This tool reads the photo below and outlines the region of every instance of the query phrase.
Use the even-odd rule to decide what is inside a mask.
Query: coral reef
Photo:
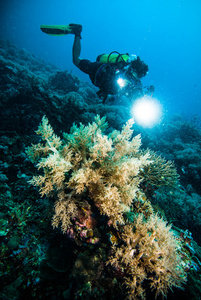
[[[144,143],[148,148],[161,154],[167,159],[173,161],[180,178],[179,182],[176,183],[171,191],[166,190],[163,186],[159,187],[154,195],[152,190],[152,204],[156,205],[164,210],[166,217],[175,225],[185,230],[187,227],[192,233],[195,239],[199,244],[201,240],[200,230],[201,226],[201,214],[200,201],[201,191],[200,187],[201,169],[201,159],[200,144],[201,136],[200,119],[196,116],[187,118],[177,115],[164,120],[164,125],[156,128],[146,133],[146,138],[143,139]]]
[[[80,127],[74,125],[71,129],[70,134],[64,134],[64,144],[53,132],[52,127],[48,124],[48,120],[44,116],[37,133],[41,135],[44,145],[40,144],[29,147],[27,152],[32,161],[37,161],[38,157],[42,157],[38,163],[38,168],[44,170],[44,175],[35,176],[30,183],[40,187],[41,195],[50,195],[53,190],[57,191],[59,200],[55,206],[55,215],[53,221],[53,225],[58,227],[60,221],[65,232],[77,213],[77,203],[80,203],[86,192],[100,210],[100,213],[106,215],[110,220],[114,226],[124,223],[123,213],[129,209],[138,189],[140,181],[140,176],[137,176],[141,168],[149,164],[148,158],[150,154],[138,155],[140,140],[139,135],[130,140],[132,133],[131,127],[133,123],[132,119],[125,125],[121,133],[116,131],[111,134],[109,138],[102,133],[107,125],[104,118],[97,116],[94,123],[85,126],[81,124]],[[65,193],[65,187],[71,188],[69,193]],[[67,177],[71,170],[71,177]],[[68,180],[66,184],[65,180],[66,176]],[[69,204],[71,209],[68,208]]]
[[[18,49],[15,45],[8,41],[0,39],[0,96],[1,100],[0,107],[0,113],[1,119],[0,130],[7,131],[17,131],[18,134],[32,134],[32,129],[37,127],[43,115],[47,115],[53,123],[55,131],[59,131],[61,127],[67,132],[73,122],[82,122],[85,124],[92,121],[98,112],[101,116],[106,116],[113,128],[120,129],[124,123],[125,118],[128,118],[130,112],[128,107],[126,107],[121,104],[117,105],[113,105],[109,102],[104,106],[96,94],[96,88],[87,82],[83,82],[76,76],[67,71],[63,71],[52,65],[47,64],[32,54],[23,49]],[[68,122],[65,121],[68,114]]]
[[[144,167],[141,171],[144,183],[149,184],[156,187],[165,186],[173,187],[179,184],[179,176],[176,170],[174,163],[170,161],[167,161],[159,155],[150,150],[149,151],[149,155],[152,162],[148,165]]]
[[[176,226],[182,228],[184,231],[187,227],[191,232],[198,234],[197,235],[193,234],[194,238],[199,242],[201,241],[201,237],[199,233],[201,228],[201,196],[194,192],[190,192],[186,191],[179,186],[171,191],[169,191],[163,187],[163,188],[158,189],[155,193],[154,197],[152,199],[152,204],[155,206],[161,207],[165,212],[166,217]],[[190,185],[188,188],[191,189]]]
[[[59,203],[55,189],[51,193],[52,197],[40,196],[36,188],[27,183],[36,172],[35,167],[27,158],[24,148],[32,143],[38,143],[38,138],[34,133],[43,115],[47,115],[57,135],[61,135],[61,130],[69,132],[72,124],[81,122],[85,125],[92,122],[97,113],[102,117],[106,116],[109,125],[104,134],[107,135],[115,129],[119,131],[130,117],[130,102],[125,99],[108,99],[104,106],[96,95],[96,89],[91,84],[82,81],[71,73],[59,69],[42,61],[24,49],[19,49],[9,41],[0,40],[0,129],[1,133],[0,138],[0,247],[1,266],[0,271],[0,299],[96,299],[125,299],[132,291],[127,288],[125,279],[135,279],[129,275],[131,264],[124,271],[106,263],[116,255],[111,249],[115,246],[115,250],[127,248],[127,243],[123,238],[124,226],[133,226],[133,234],[136,234],[135,226],[139,213],[144,215],[143,223],[155,216],[154,210],[167,221],[184,230],[178,234],[174,231],[176,239],[182,242],[181,255],[188,270],[188,282],[185,286],[185,291],[175,288],[167,294],[167,300],[179,299],[198,300],[201,296],[201,280],[199,264],[201,260],[201,249],[195,242],[201,243],[200,172],[200,122],[198,118],[188,119],[183,116],[167,116],[161,125],[146,131],[134,124],[135,132],[141,133],[142,147],[157,151],[157,155],[174,162],[180,177],[180,182],[174,186],[160,186],[165,183],[162,177],[163,163],[158,165],[149,155],[147,168],[152,172],[158,169],[156,185],[151,184],[151,177],[143,173],[145,166],[139,169],[140,182],[129,211],[123,210],[123,219],[125,224],[118,225],[116,230],[108,217],[100,213],[100,209],[89,196],[87,186],[83,193],[77,194],[65,185],[64,193],[71,195],[75,201],[76,207],[70,221],[74,224],[67,230],[67,234],[62,234],[60,228],[51,228],[51,221],[55,203]],[[142,284],[146,291],[148,300],[155,299],[155,294],[148,291],[149,284],[145,279]],[[146,153],[142,150],[136,153],[137,160]],[[65,177],[66,184],[72,174],[71,170]],[[102,167],[95,162],[92,167],[96,170]],[[119,266],[125,264],[122,257]],[[187,228],[193,233],[186,235]],[[189,253],[192,258],[189,267]],[[139,262],[143,263],[143,255]],[[163,298],[162,293],[157,299]],[[60,80],[64,80],[64,86]],[[41,167],[39,174],[43,172]]]
[[[178,287],[182,287],[182,283],[186,282],[186,277],[183,259],[179,252],[181,247],[179,243],[176,242],[173,231],[170,230],[171,226],[169,225],[156,215],[152,215],[145,222],[143,214],[139,214],[135,220],[133,225],[126,225],[122,234],[122,239],[124,243],[118,247],[113,247],[113,253],[108,262],[113,266],[114,270],[122,273],[124,282],[127,288],[129,295],[128,299],[146,298],[146,290],[147,286],[156,291],[156,297],[160,294],[166,296],[169,289],[170,289],[174,286]],[[185,267],[188,267],[186,263]]]
[[[140,189],[144,168],[154,163],[160,166],[160,176],[168,178],[160,184],[167,185],[178,179],[172,164],[165,162],[162,158],[148,152],[142,154],[139,149],[141,143],[140,136],[134,136],[132,131],[133,119],[129,120],[120,132],[114,131],[108,136],[104,135],[107,124],[104,118],[97,116],[92,124],[77,126],[73,125],[69,134],[65,133],[63,140],[56,136],[46,117],[43,118],[36,133],[41,136],[41,142],[28,148],[27,153],[32,161],[37,163],[38,170],[42,170],[43,174],[33,177],[30,183],[38,187],[42,196],[47,195],[56,197],[55,212],[52,223],[53,227],[58,227],[61,222],[61,230],[76,240],[83,242],[83,235],[90,243],[97,243],[104,238],[98,231],[99,237],[94,235],[96,224],[93,218],[100,220],[101,216],[106,216],[105,233],[110,229],[117,238],[111,250],[113,254],[108,261],[114,268],[113,272],[117,271],[119,278],[123,277],[129,299],[146,298],[146,290],[149,286],[151,290],[155,290],[156,297],[160,294],[166,296],[169,289],[173,287],[181,287],[186,280],[186,270],[190,268],[191,260],[187,253],[184,260],[182,254],[182,241],[174,235],[170,226],[155,214],[147,204],[149,215],[145,206],[141,205],[142,214],[139,213],[139,206],[135,211],[136,203],[141,199],[145,204],[147,200]],[[149,172],[150,184],[161,180],[155,179],[158,175],[154,171]],[[130,212],[133,216],[133,221],[129,222],[126,216]],[[94,213],[92,219],[92,212],[96,208],[100,214]],[[143,285],[147,280],[149,284]]]
[[[201,135],[201,131],[200,122],[197,116],[192,119],[186,119],[181,116],[173,116],[172,118],[165,121],[163,126],[159,128],[154,129],[147,135],[147,139],[146,146],[155,151],[162,153],[169,160],[175,161],[174,162],[177,167],[177,170],[180,176],[180,179],[183,185],[191,184],[193,187],[195,192],[199,194],[201,193],[200,187],[201,169],[201,159],[200,161],[201,154],[200,145]]]

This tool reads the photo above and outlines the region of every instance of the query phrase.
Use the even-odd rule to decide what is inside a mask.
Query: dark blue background
[[[139,55],[149,66],[149,73],[143,81],[143,85],[152,84],[156,87],[155,95],[163,104],[165,112],[170,114],[174,112],[189,114],[201,114],[201,38],[201,0],[105,0],[101,1],[81,0],[1,0],[0,9],[0,37],[7,38],[18,46],[26,49],[41,58],[65,70],[71,71],[84,80],[88,81],[88,76],[84,74],[73,65],[71,56],[73,40],[73,35],[58,37],[48,36],[40,31],[40,24],[58,24],[79,23],[83,25],[82,53],[81,57],[95,60],[97,55],[101,53],[109,53],[115,49],[122,53],[127,52]]]

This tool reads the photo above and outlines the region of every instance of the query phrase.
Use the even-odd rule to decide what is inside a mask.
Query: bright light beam
[[[143,127],[148,127],[150,128],[154,126],[158,123],[159,123],[162,115],[162,109],[161,105],[157,100],[153,98],[148,96],[144,96],[134,102],[131,112],[137,124]]]
[[[117,81],[118,84],[120,88],[122,88],[126,86],[126,80],[120,77],[119,77]]]

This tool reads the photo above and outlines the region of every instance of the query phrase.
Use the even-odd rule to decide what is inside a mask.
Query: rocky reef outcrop
[[[88,223],[86,217],[89,207],[84,205],[79,216],[79,228],[87,223],[89,236],[82,238],[88,242],[81,246],[72,242],[59,228],[53,229],[51,225],[52,214],[54,210],[54,204],[51,198],[45,196],[41,197],[36,188],[28,183],[36,172],[32,164],[28,159],[25,149],[33,143],[39,142],[35,133],[44,114],[48,118],[56,133],[61,136],[63,131],[68,133],[74,122],[77,126],[81,122],[85,125],[92,122],[97,114],[105,118],[108,123],[106,134],[110,133],[115,129],[119,130],[130,118],[130,103],[112,99],[108,99],[104,105],[96,94],[96,88],[67,71],[63,71],[52,65],[48,65],[38,58],[24,49],[19,49],[9,41],[0,40],[0,146],[0,243],[1,247],[0,292],[0,299],[62,299],[103,299],[106,295],[110,300],[116,296],[104,292],[113,288],[117,287],[115,279],[107,281],[107,277],[117,275],[120,279],[123,273],[121,269],[126,263],[126,255],[124,259],[120,254],[124,253],[126,243],[131,244],[130,240],[126,239],[124,245],[119,245],[119,263],[113,263],[111,251],[110,272],[105,278],[103,264],[109,243],[115,244],[119,238],[115,230],[111,230],[107,238],[102,243],[102,249],[97,243],[93,244],[88,243],[95,225],[93,215]],[[142,182],[140,188],[151,204],[155,212],[161,218],[181,229],[181,236],[186,246],[186,255],[190,253],[195,259],[188,277],[188,283],[185,287],[185,291],[176,290],[168,294],[167,299],[200,299],[200,270],[201,252],[198,244],[201,244],[201,212],[200,199],[201,195],[200,186],[201,167],[200,156],[200,143],[201,137],[199,120],[187,120],[180,116],[164,119],[163,125],[146,131],[135,125],[135,133],[141,133],[142,147],[151,149],[166,159],[173,161],[180,176],[180,182],[172,191],[163,186],[151,185],[147,182]],[[99,229],[104,231],[105,219],[100,218]],[[138,246],[132,246],[129,253],[139,252]],[[104,283],[106,287],[93,288],[99,281]],[[148,294],[147,299],[154,299],[154,294]],[[98,164],[94,163],[93,168],[102,167]],[[125,299],[125,295],[119,294],[120,299]],[[160,182],[164,182],[164,178],[157,177]],[[150,172],[150,177],[154,172],[154,166]],[[164,164],[165,160],[158,160]],[[133,270],[130,263],[129,268]]]

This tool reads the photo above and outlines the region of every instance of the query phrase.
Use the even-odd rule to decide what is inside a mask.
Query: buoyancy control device
[[[119,52],[115,51],[114,51],[109,54],[104,54],[98,55],[98,56],[96,60],[97,62],[104,63],[116,63],[123,62],[128,63],[129,61],[129,55],[128,53],[124,54],[120,54]]]

